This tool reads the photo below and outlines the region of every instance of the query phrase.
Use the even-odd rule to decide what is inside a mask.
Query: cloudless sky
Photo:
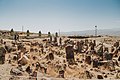
[[[94,26],[97,25],[99,30],[100,29],[119,28],[120,28],[120,0],[0,0],[0,29],[11,30],[9,29],[14,28],[14,30],[17,30],[22,31],[22,26],[24,26],[24,31],[26,31],[28,29],[33,32],[37,32],[40,30],[45,33],[46,33],[49,31],[54,32],[59,31],[59,30],[64,32],[71,31],[80,31],[85,30],[94,29]]]

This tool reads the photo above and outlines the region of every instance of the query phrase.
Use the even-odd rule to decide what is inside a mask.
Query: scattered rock
[[[97,79],[103,79],[103,76],[101,75],[97,75]]]
[[[22,76],[22,73],[19,69],[15,68],[16,69],[12,68],[10,71],[11,76],[12,75],[17,75],[15,76],[19,75],[17,76]]]

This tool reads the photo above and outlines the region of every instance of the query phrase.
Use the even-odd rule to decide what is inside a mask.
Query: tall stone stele
[[[73,46],[70,44],[69,44],[65,47],[66,55],[66,60],[67,60],[69,64],[73,64],[74,62],[74,55]]]
[[[39,37],[41,37],[41,31],[39,31]]]
[[[58,37],[58,33],[56,31],[55,36],[56,37]]]
[[[5,57],[6,51],[4,47],[0,45],[0,64],[4,64],[5,60]]]
[[[10,31],[10,35],[13,36],[14,34],[14,32],[13,27]]]
[[[48,37],[52,36],[51,35],[50,31],[49,33],[48,31]]]
[[[28,29],[27,32],[27,36],[30,36],[30,33]]]

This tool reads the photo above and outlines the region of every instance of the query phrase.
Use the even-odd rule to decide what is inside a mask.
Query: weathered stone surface
[[[17,75],[15,76],[19,75],[17,76],[22,76],[22,72],[18,69],[16,68],[12,68],[10,71],[11,76],[12,75]]]

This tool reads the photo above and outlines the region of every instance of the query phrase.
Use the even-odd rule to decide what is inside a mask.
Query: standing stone
[[[86,77],[88,79],[92,79],[92,75],[89,71],[85,71]]]
[[[52,36],[50,36],[50,42],[52,42]]]
[[[85,62],[90,65],[91,63],[91,56],[86,56]]]
[[[40,67],[40,63],[38,61],[36,64],[36,69],[37,71]]]
[[[24,47],[25,46],[21,43],[19,43],[17,47],[19,49],[17,50],[22,50]]]
[[[92,41],[90,41],[89,46],[91,50],[94,50],[95,44],[96,46],[96,42],[95,39],[92,43]]]
[[[67,45],[65,49],[66,51],[66,58],[68,62],[72,60],[73,61],[74,61],[74,57],[73,46],[71,45]],[[72,63],[72,62],[71,61],[71,63]]]
[[[116,79],[120,79],[120,70],[118,70],[116,75]]]
[[[41,31],[39,31],[39,37],[41,37]]]
[[[49,55],[49,59],[52,60],[54,60],[54,56],[53,53],[50,53]]]
[[[59,76],[60,78],[64,78],[64,70],[60,70],[59,72]]]
[[[108,52],[104,52],[104,56],[103,54],[104,60],[112,60],[112,54],[111,54]]]
[[[58,42],[57,41],[57,37],[54,37],[54,43]]]
[[[2,45],[4,43],[3,39],[1,39],[0,42]]]
[[[93,43],[90,47],[92,51],[93,49],[94,51],[94,47],[95,47]]]
[[[119,46],[119,42],[118,41],[114,43],[114,47],[118,48]]]
[[[111,52],[113,52],[114,51],[114,47],[112,45],[111,47]]]
[[[6,51],[10,53],[12,50],[12,46],[10,45],[5,44],[5,49],[8,50]]]
[[[56,37],[58,37],[58,33],[56,31],[55,36]]]
[[[27,32],[27,36],[30,36],[30,33],[28,29]]]
[[[10,31],[10,35],[13,36],[14,34],[14,30],[12,28]]]
[[[0,47],[0,64],[4,64],[5,60],[5,57],[6,51],[4,47]]]
[[[120,61],[120,55],[118,58],[118,61]]]
[[[119,50],[117,49],[116,48],[113,52],[113,53],[115,56],[116,58],[118,55]]]
[[[95,47],[96,45],[96,40],[93,40],[93,43]]]
[[[17,40],[17,34],[15,34],[14,37],[15,43]]]
[[[29,62],[29,58],[27,56],[23,55],[23,57],[18,60],[18,64],[25,65]]]
[[[33,80],[37,80],[37,71],[33,71],[32,76],[31,74],[30,80],[32,77]]]
[[[30,66],[28,66],[25,71],[29,74],[32,73],[32,68],[31,70]]]
[[[78,41],[77,44],[79,54],[80,53],[82,52],[82,43]]]
[[[114,71],[115,69],[115,63],[112,61],[108,61],[108,68],[110,71]]]
[[[87,47],[88,43],[88,39],[85,39],[85,44]]]
[[[99,60],[95,59],[93,61],[93,68],[97,68],[98,66],[98,61]]]
[[[104,52],[106,51],[109,52],[108,47],[105,47]]]
[[[43,55],[44,52],[44,47],[41,47],[41,51]]]
[[[51,35],[50,31],[49,33],[48,31],[48,37],[52,36]]]
[[[89,45],[89,46],[93,45],[92,40],[90,40]]]
[[[14,33],[14,37],[15,43],[18,39],[19,41],[19,34],[17,32],[15,35]]]
[[[19,42],[19,34],[17,34],[17,39]]]
[[[98,51],[97,50],[98,56],[103,57],[103,45],[101,45]]]
[[[59,40],[59,44],[62,45],[62,38],[60,36]]]

